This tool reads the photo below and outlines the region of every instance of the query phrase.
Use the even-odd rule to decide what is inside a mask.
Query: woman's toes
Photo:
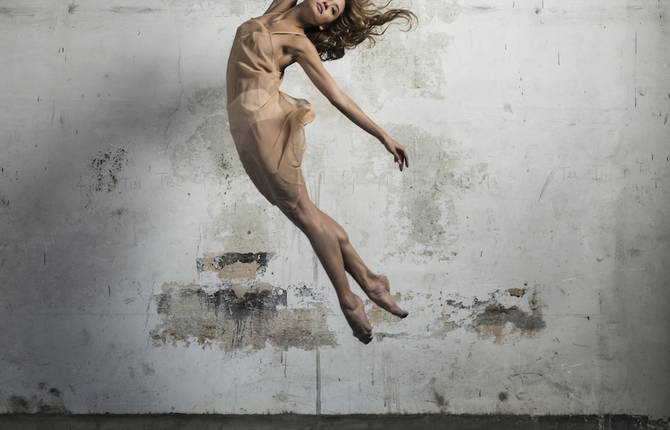
[[[372,339],[372,333],[371,331],[367,332],[362,332],[358,333],[354,331],[353,334],[358,340],[365,344],[368,344]]]

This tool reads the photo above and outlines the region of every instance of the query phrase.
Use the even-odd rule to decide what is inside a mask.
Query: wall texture
[[[357,250],[375,272],[388,275],[396,298],[411,314],[402,321],[366,302],[376,339],[366,347],[351,336],[332,287],[305,236],[261,196],[243,171],[229,133],[225,108],[225,66],[236,25],[263,12],[271,1],[86,1],[7,0],[0,3],[0,100],[0,412],[145,413],[298,413],[641,414],[656,418],[670,416],[670,1],[618,0],[395,1],[394,5],[411,8],[420,18],[419,28],[407,34],[394,24],[372,50],[365,45],[326,66],[342,89],[409,151],[410,168],[401,173],[378,141],[350,122],[318,92],[297,64],[288,69],[281,90],[312,102],[318,117],[306,127],[307,147],[302,166],[312,201],[344,226]],[[365,297],[350,277],[351,289]]]

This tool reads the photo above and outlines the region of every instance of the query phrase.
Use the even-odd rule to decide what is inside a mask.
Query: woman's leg
[[[301,187],[297,208],[291,210],[280,208],[285,215],[300,229],[305,233],[319,259],[335,288],[341,308],[355,336],[362,342],[366,344],[372,340],[372,327],[367,318],[362,300],[350,290],[346,276],[342,252],[336,230],[322,217],[320,212],[309,198],[304,183]]]
[[[385,275],[376,275],[368,268],[353,247],[345,230],[333,219],[328,215],[317,208],[324,222],[330,225],[332,229],[336,232],[340,246],[346,271],[349,272],[369,298],[380,307],[401,318],[407,317],[408,313],[402,309],[395,303],[390,294],[389,281]]]

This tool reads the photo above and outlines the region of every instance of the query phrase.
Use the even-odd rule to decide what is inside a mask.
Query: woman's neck
[[[296,28],[305,32],[305,30],[308,26],[302,18],[303,5],[306,3],[302,2],[287,10],[276,15],[278,17],[275,21],[282,21],[287,26],[291,27]]]

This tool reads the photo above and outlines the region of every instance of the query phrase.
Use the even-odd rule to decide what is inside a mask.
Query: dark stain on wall
[[[460,309],[469,309],[469,307],[464,305],[462,301],[456,302],[455,300],[451,299],[447,299],[445,303],[449,306],[452,307]]]
[[[135,13],[139,14],[154,13],[162,11],[162,9],[158,9],[143,7],[137,7],[127,6],[125,7],[121,6],[116,7],[112,7],[108,9],[110,11],[114,13]]]
[[[89,165],[95,174],[96,182],[94,186],[94,191],[105,191],[110,192],[114,190],[118,182],[118,173],[128,164],[127,150],[122,147],[113,152],[106,152],[92,159]]]
[[[71,414],[72,412],[64,406],[60,390],[53,387],[47,390],[48,397],[45,399],[43,393],[33,395],[29,398],[19,395],[12,395],[8,397],[7,404],[9,413],[31,413],[54,414]],[[37,387],[42,391],[46,391],[47,387],[46,383],[40,382]]]
[[[444,396],[440,394],[436,391],[433,392],[435,400],[437,404],[440,408],[441,409],[447,405],[448,403],[449,402],[445,400]]]
[[[38,9],[34,8],[20,7],[0,7],[0,15],[5,15],[9,17],[24,16],[34,16]]]

